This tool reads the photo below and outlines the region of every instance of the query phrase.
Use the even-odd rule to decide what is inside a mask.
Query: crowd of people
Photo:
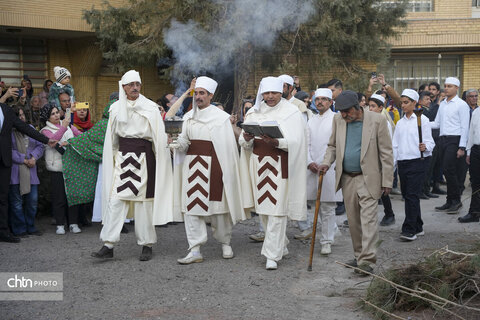
[[[1,130],[0,193],[0,241],[20,243],[20,238],[43,234],[35,225],[40,184],[50,185],[51,213],[58,235],[80,232],[93,221],[104,223],[100,235],[103,246],[91,256],[101,259],[113,258],[114,244],[119,243],[121,232],[127,232],[124,222],[134,219],[136,242],[142,247],[140,261],[150,260],[153,254],[152,247],[157,241],[155,226],[184,221],[189,248],[186,256],[177,260],[181,265],[202,262],[201,246],[207,242],[207,225],[211,226],[214,238],[221,244],[222,258],[231,259],[235,255],[230,244],[234,223],[250,218],[253,213],[259,216],[259,232],[250,236],[253,240],[263,242],[261,254],[266,257],[266,269],[275,270],[283,256],[288,254],[287,219],[298,221],[299,232],[295,239],[312,238],[314,200],[321,194],[319,211],[321,255],[330,255],[338,227],[334,216],[345,212],[355,255],[347,264],[372,273],[377,257],[378,227],[396,224],[389,193],[401,195],[404,201],[405,218],[400,229],[400,239],[411,242],[425,234],[419,201],[446,195],[446,202],[435,211],[451,214],[459,213],[468,170],[473,190],[468,213],[458,219],[460,223],[480,222],[480,110],[477,105],[478,89],[468,89],[459,97],[460,81],[454,77],[446,78],[443,89],[435,82],[397,92],[382,75],[372,74],[366,92],[347,91],[339,79],[332,79],[309,93],[301,90],[299,77],[285,75],[263,78],[258,87],[257,97],[245,97],[237,115],[224,112],[223,104],[212,101],[218,84],[214,79],[203,76],[192,80],[189,88],[180,96],[165,94],[155,102],[140,94],[142,81],[138,72],[131,70],[124,74],[119,82],[118,92],[112,94],[100,120],[93,124],[88,106],[76,102],[70,73],[66,68],[54,67],[55,82],[46,79],[41,94],[34,95],[31,81],[25,75],[20,89],[2,85],[0,124]],[[182,131],[174,143],[165,130],[165,121],[182,119]],[[49,177],[37,175],[37,166],[45,166]],[[385,214],[379,223],[378,204],[383,205]],[[322,190],[317,190],[319,175],[323,176]]]

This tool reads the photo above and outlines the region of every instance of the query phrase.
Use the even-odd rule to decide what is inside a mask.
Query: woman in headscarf
[[[36,162],[43,156],[44,150],[44,144],[35,140],[14,129],[12,130],[12,166],[9,193],[9,223],[13,233],[15,236],[42,235],[42,232],[35,227],[35,216],[37,211],[39,178],[38,180]],[[23,108],[18,108],[16,113],[20,120],[27,122]]]
[[[57,144],[56,148],[46,146],[45,157],[47,170],[50,171],[51,181],[52,210],[57,226],[56,233],[60,235],[65,234],[65,214],[68,207],[64,184],[62,154],[63,148]],[[59,145],[65,145],[67,140],[81,134],[79,130],[70,124],[70,119],[60,120],[60,116],[59,111],[55,104],[47,104],[41,109],[40,116],[42,120],[46,123],[45,127],[40,132],[51,139],[59,141]],[[68,210],[68,220],[70,232],[75,233],[82,232],[78,226],[77,222],[78,216],[74,211]]]

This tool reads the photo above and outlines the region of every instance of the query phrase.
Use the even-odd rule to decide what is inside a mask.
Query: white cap
[[[447,77],[445,81],[445,84],[449,84],[456,85],[454,86],[460,87],[460,80],[458,78],[454,77]]]
[[[124,74],[121,79],[121,83],[122,85],[126,85],[133,82],[140,82],[141,84],[141,79],[139,74],[137,71],[133,70],[130,70]]]
[[[320,88],[315,91],[315,98],[318,97],[325,97],[331,99],[332,99],[332,90],[327,88]]]
[[[134,70],[130,70],[124,74],[119,82],[119,97],[118,102],[120,105],[117,120],[124,123],[128,122],[127,109],[127,97],[123,86],[133,82],[141,82],[140,76],[138,72]]]
[[[372,94],[369,99],[375,99],[380,101],[380,103],[381,101],[384,106],[385,102],[385,98],[381,95],[376,94]]]
[[[210,78],[205,76],[202,76],[197,78],[195,86],[195,89],[200,88],[202,88],[208,91],[209,93],[214,94],[218,85],[218,83],[214,80]]]
[[[283,81],[283,83],[289,84],[291,86],[295,85],[294,84],[294,82],[293,77],[292,77],[288,75],[284,74],[285,75],[279,75],[281,76],[277,77]]]
[[[263,78],[260,82],[259,87],[257,94],[256,101],[254,106],[254,110],[260,110],[260,104],[262,100],[262,96],[261,95],[266,92],[276,92],[283,93],[283,81],[278,77],[274,77],[271,76]]]
[[[405,96],[408,97],[413,100],[417,102],[418,102],[419,98],[419,94],[415,90],[411,89],[404,89],[401,95],[401,96]]]

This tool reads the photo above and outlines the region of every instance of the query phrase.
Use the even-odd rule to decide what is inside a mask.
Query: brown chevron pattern
[[[194,192],[199,191],[206,197],[208,197],[208,192],[198,183],[190,189],[187,193],[187,196],[190,197]]]
[[[128,170],[120,175],[120,179],[123,180],[127,178],[131,178],[139,182],[141,182],[141,177],[139,176],[129,169],[130,170]]]
[[[270,177],[267,176],[267,177],[260,182],[257,186],[258,190],[259,190],[268,183],[274,190],[277,190],[277,186]]]
[[[267,191],[258,199],[258,203],[260,204],[267,198],[275,205],[277,202],[277,200],[273,197],[269,191]]]
[[[196,170],[188,179],[189,184],[190,183],[196,179],[198,177],[199,177],[207,183],[208,183],[208,179],[200,170]]]
[[[129,156],[121,165],[121,167],[122,169],[128,165],[129,164],[133,165],[135,168],[140,169],[141,167],[140,163],[137,161],[131,156]]]
[[[132,190],[131,191],[135,194],[136,197],[138,195],[139,191],[134,185],[131,181],[128,181],[122,185],[118,187],[117,188],[117,193],[119,193],[128,188]]]
[[[196,163],[200,163],[205,169],[208,169],[208,163],[198,155],[190,162],[189,167],[189,169],[193,169],[192,168]]]
[[[267,162],[258,170],[258,174],[259,176],[265,171],[268,169],[269,170],[276,176],[278,175],[278,170],[271,165],[271,164]]]
[[[187,210],[190,211],[196,205],[200,206],[202,208],[206,211],[208,211],[208,206],[204,203],[198,198],[196,198],[187,206]]]

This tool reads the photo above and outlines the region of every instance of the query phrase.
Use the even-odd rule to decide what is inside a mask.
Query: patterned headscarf
[[[40,110],[40,119],[45,122],[49,120],[51,113],[54,108],[57,108],[55,104],[53,103],[46,103]]]

